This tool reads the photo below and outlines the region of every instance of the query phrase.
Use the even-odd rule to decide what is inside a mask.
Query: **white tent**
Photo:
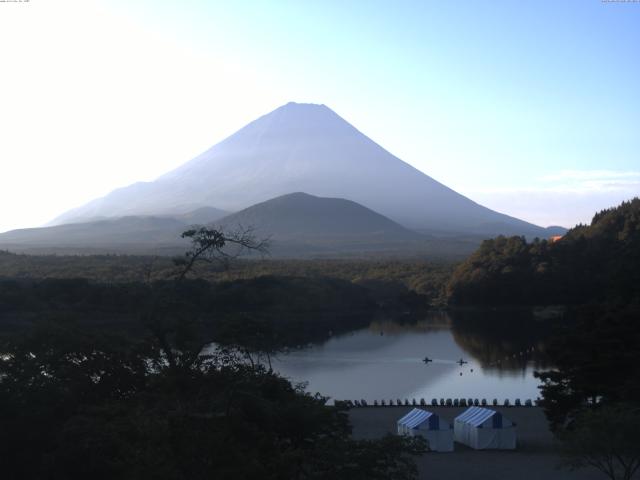
[[[478,407],[471,407],[466,410],[454,420],[454,436],[456,441],[475,449],[516,449],[516,431],[515,424],[504,416],[499,412],[489,409]]]
[[[428,442],[430,451],[449,452],[453,451],[453,434],[452,429],[449,423],[442,420],[439,416],[432,412],[414,408],[407,414],[398,420],[397,425],[397,430],[399,435],[415,436],[423,436]]]

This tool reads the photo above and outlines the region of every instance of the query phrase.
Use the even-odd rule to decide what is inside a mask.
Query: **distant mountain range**
[[[488,209],[455,192],[395,157],[361,133],[324,105],[290,103],[256,120],[194,159],[152,182],[138,183],[122,188],[56,218],[49,227],[18,230],[0,234],[0,247],[17,251],[162,253],[184,249],[185,245],[179,234],[189,225],[216,223],[228,229],[240,225],[255,228],[257,236],[272,237],[273,254],[289,256],[353,254],[384,251],[399,254],[461,255],[470,253],[483,238],[501,234],[545,237],[565,233],[562,227],[543,228]]]
[[[101,217],[118,217],[136,215],[166,216],[186,213],[201,207],[213,207],[234,212],[288,193],[303,192],[318,196],[349,199],[373,210],[408,228],[430,232],[492,236],[499,234],[516,234],[547,237],[548,232],[543,228],[488,209],[455,192],[389,153],[324,105],[289,103],[256,120],[192,160],[152,182],[137,183],[114,191],[83,206],[65,213],[54,220],[53,224],[80,222]]]
[[[219,219],[220,210],[201,209],[172,217],[133,216],[59,225],[48,227],[17,230],[0,234],[0,248],[22,253],[69,253],[76,254],[99,253],[174,254],[183,253],[188,245],[179,235],[193,224],[208,224],[229,232],[251,226],[257,238],[270,240],[270,253],[276,257],[304,257],[369,256],[373,254],[414,255],[433,257],[461,258],[471,253],[481,241],[481,237],[449,238],[444,239],[417,233],[353,201],[335,198],[322,198],[299,192],[271,199]]]

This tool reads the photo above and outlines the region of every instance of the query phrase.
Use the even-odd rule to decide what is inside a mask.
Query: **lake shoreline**
[[[272,356],[273,369],[294,382],[305,382],[310,393],[318,392],[334,401],[365,401],[370,405],[385,403],[426,403],[431,406],[434,398],[439,403],[463,399],[503,406],[507,398],[512,406],[519,399],[523,405],[528,401],[534,402],[539,396],[539,380],[534,377],[534,372],[549,369],[545,355],[544,343],[547,333],[543,326],[512,316],[505,322],[487,317],[491,327],[486,327],[481,316],[476,323],[472,314],[457,324],[447,313],[431,313],[419,322],[378,321],[358,330],[334,335],[325,343],[285,354]]]

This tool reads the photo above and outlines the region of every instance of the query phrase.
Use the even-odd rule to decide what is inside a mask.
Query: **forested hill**
[[[614,208],[601,211],[594,216],[590,225],[580,225],[568,231],[566,235],[555,242],[537,239],[529,243],[522,237],[500,237],[484,241],[476,252],[454,271],[447,289],[450,305],[522,305],[577,304],[596,302],[629,302],[640,303],[640,198],[635,198]]]

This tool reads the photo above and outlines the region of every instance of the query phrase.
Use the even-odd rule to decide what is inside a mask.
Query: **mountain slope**
[[[457,193],[395,157],[360,132],[324,105],[289,103],[258,119],[192,160],[152,182],[138,183],[114,191],[108,195],[62,215],[53,221],[57,224],[80,221],[99,216],[114,217],[128,215],[164,215],[182,213],[200,207],[214,205],[225,210],[237,211],[259,202],[295,191],[304,191],[316,196],[345,198],[359,203],[408,227],[434,231],[490,235],[502,233],[547,236],[544,229],[486,208]]]
[[[270,238],[270,254],[276,257],[319,257],[388,255],[419,256],[434,256],[452,258],[462,258],[470,253],[479,244],[480,238],[450,239],[442,240],[414,232],[385,217],[355,202],[339,198],[323,198],[299,192],[285,195],[257,204],[220,220],[217,224],[229,232],[251,226],[257,238]]]
[[[155,253],[148,249],[174,247],[187,244],[179,236],[187,227],[187,223],[171,218],[145,217],[130,216],[121,218],[60,225],[50,227],[23,229],[15,230],[0,234],[0,248],[6,248],[15,251],[70,251],[79,253],[86,252],[115,252],[138,253]]]
[[[229,229],[239,226],[253,226],[257,234],[282,239],[298,239],[355,238],[385,240],[421,240],[422,236],[355,202],[338,198],[322,198],[299,192],[278,197],[255,205],[222,219],[218,222]]]
[[[199,209],[184,213],[171,215],[167,215],[167,218],[171,218],[190,225],[207,225],[217,221],[222,218],[230,214],[230,212],[211,207],[200,207]]]

